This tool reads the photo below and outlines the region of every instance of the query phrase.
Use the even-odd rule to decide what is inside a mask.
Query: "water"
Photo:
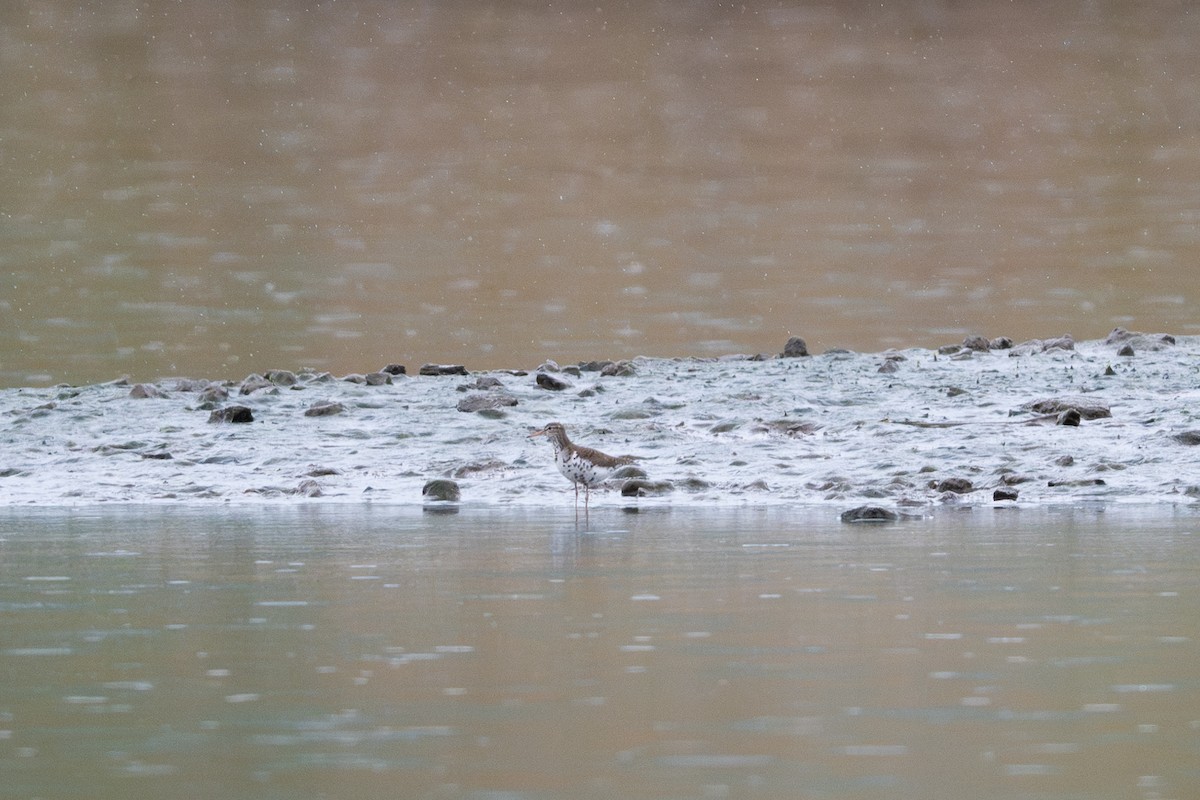
[[[208,510],[135,507],[4,511],[0,516],[0,765],[7,797],[261,798],[387,796],[411,798],[804,797],[843,798],[1184,798],[1200,792],[1196,755],[1200,734],[1200,574],[1194,510],[1075,509],[946,511],[922,522],[875,527],[841,525],[828,515],[782,509],[662,510],[631,514],[603,508],[583,530],[568,512],[466,510],[454,516],[372,506]]]
[[[1099,338],[1114,326],[1195,335],[1200,243],[1194,187],[1199,183],[1200,77],[1193,58],[1200,22],[1188,5],[915,3],[876,6],[743,3],[730,8],[673,3],[581,5],[423,3],[85,4],[45,0],[5,4],[0,13],[0,133],[4,190],[0,205],[0,386],[26,386],[185,374],[227,379],[279,366],[359,373],[391,363],[460,362],[475,368],[510,368],[542,360],[777,352],[789,334],[804,335],[815,348],[932,347],[968,334]]]

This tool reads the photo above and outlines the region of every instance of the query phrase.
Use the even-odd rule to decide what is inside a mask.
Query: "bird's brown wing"
[[[589,460],[603,468],[610,468],[633,463],[634,459],[629,456],[614,457],[589,447],[575,445],[575,448],[579,455]]]

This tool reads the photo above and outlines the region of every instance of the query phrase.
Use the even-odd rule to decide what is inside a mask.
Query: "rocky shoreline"
[[[465,365],[424,364],[411,375],[403,364],[341,377],[310,370],[273,369],[230,382],[184,378],[0,391],[0,504],[47,505],[142,502],[363,501],[438,506],[473,503],[569,506],[571,488],[553,467],[550,451],[526,435],[553,418],[568,424],[579,442],[639,456],[643,472],[613,482],[595,498],[603,505],[734,503],[832,504],[846,510],[845,521],[885,521],[933,507],[1091,502],[1195,503],[1200,497],[1200,418],[1200,338],[1116,330],[1103,340],[1077,343],[1071,336],[1023,341],[975,336],[946,347],[861,354],[837,349],[813,356],[802,339],[792,336],[777,355],[599,361],[563,366],[549,360],[531,370],[470,371]]]

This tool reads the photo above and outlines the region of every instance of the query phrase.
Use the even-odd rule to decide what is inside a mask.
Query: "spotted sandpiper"
[[[555,451],[555,463],[561,473],[573,483],[577,510],[579,485],[583,485],[585,492],[585,515],[587,511],[591,488],[602,483],[617,467],[634,463],[635,459],[630,456],[615,457],[591,448],[574,444],[568,438],[563,425],[558,422],[550,422],[542,429],[532,432],[530,436],[547,436]]]

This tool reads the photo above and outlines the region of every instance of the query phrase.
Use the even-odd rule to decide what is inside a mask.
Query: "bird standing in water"
[[[554,448],[555,454],[555,463],[561,473],[573,483],[575,491],[575,500],[577,509],[579,485],[583,485],[585,492],[585,516],[587,512],[591,488],[602,483],[617,467],[634,463],[634,458],[629,456],[615,457],[591,448],[574,444],[568,438],[563,425],[558,422],[551,422],[541,429],[530,434],[531,437],[546,436]]]

